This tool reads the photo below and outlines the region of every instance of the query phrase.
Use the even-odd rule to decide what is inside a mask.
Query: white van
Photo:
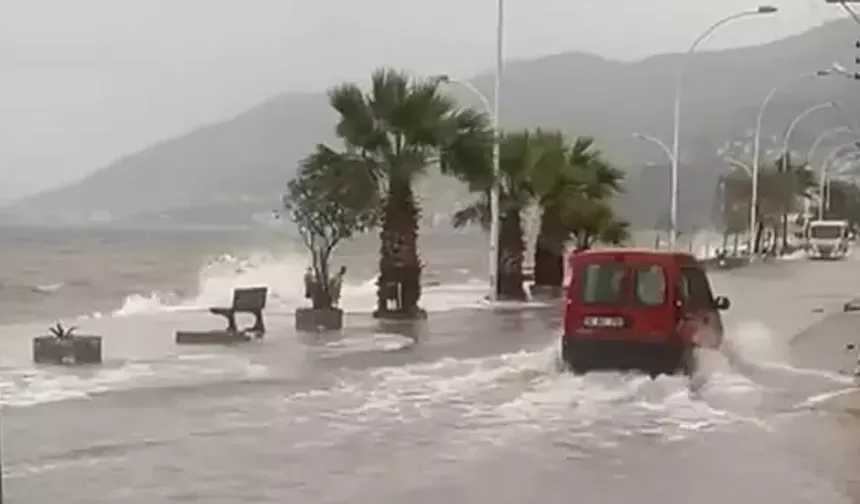
[[[806,249],[808,257],[814,259],[841,259],[847,256],[849,249],[849,225],[847,221],[843,220],[817,220],[809,222],[806,232]]]

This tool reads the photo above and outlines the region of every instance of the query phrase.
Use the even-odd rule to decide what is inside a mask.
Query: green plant
[[[330,273],[329,268],[331,256],[338,244],[377,226],[381,212],[381,202],[377,188],[378,183],[372,171],[364,169],[362,158],[346,154],[338,153],[320,144],[312,154],[303,160],[295,178],[288,183],[288,188],[283,200],[284,209],[295,224],[305,245],[312,255],[312,267],[316,287],[310,295],[314,309],[331,308],[334,301],[330,287]]]
[[[59,339],[70,339],[74,336],[74,332],[77,328],[73,326],[68,328],[64,328],[61,323],[58,323],[54,326],[49,328],[49,330],[53,336]]]

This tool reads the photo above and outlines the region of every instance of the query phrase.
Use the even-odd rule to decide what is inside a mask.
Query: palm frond
[[[474,202],[468,206],[455,212],[452,217],[452,226],[459,229],[470,224],[479,224],[485,231],[489,229],[491,221],[490,208],[489,202],[487,196],[482,196],[479,200]]]

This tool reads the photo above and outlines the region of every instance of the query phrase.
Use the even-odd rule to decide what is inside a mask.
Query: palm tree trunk
[[[758,220],[754,238],[753,249],[749,252],[753,255],[758,253],[761,249],[761,244],[765,228],[764,224],[760,220]]]
[[[498,298],[504,300],[514,300],[523,301],[527,299],[526,293],[523,286],[523,272],[522,267],[525,249],[520,215],[519,211],[507,211],[501,216],[498,259],[499,267],[497,294]]]
[[[391,181],[385,204],[382,228],[380,234],[380,250],[377,311],[374,315],[381,318],[402,318],[410,316],[420,317],[424,312],[417,306],[421,293],[421,265],[417,248],[418,221],[419,213],[410,184],[406,182]]]
[[[544,291],[548,294],[560,297],[564,278],[564,251],[565,245],[564,234],[557,212],[552,208],[545,207],[542,212],[539,233],[536,244],[534,256],[534,290]]]

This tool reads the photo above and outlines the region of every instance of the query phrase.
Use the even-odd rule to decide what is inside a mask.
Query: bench
[[[262,312],[266,305],[268,287],[234,288],[231,307],[213,307],[208,309],[210,313],[224,317],[227,323],[226,329],[220,330],[198,331],[176,331],[176,344],[230,344],[250,341],[254,337],[261,339],[266,331]],[[236,320],[236,314],[245,313],[253,315],[255,319],[254,324],[250,327],[239,329]]]
[[[230,307],[215,307],[209,308],[209,312],[215,315],[223,316],[226,319],[228,332],[239,332],[236,323],[236,314],[243,313],[247,313],[252,315],[256,318],[253,326],[243,329],[242,332],[253,332],[259,335],[264,334],[266,330],[263,318],[262,312],[266,305],[268,287],[252,287],[250,288],[240,288],[234,289],[233,294],[232,303]]]

